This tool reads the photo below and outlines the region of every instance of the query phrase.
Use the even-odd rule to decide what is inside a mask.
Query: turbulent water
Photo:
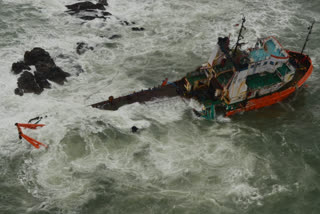
[[[305,53],[311,56],[315,68],[305,87],[284,102],[262,109],[237,115],[229,119],[220,117],[214,121],[207,121],[195,117],[191,110],[197,103],[177,98],[158,100],[144,104],[135,104],[123,107],[117,111],[102,111],[87,106],[90,104],[104,100],[110,95],[117,96],[157,85],[167,76],[170,80],[178,79],[207,60],[218,37],[230,35],[234,44],[239,28],[233,26],[241,22],[242,14],[247,17],[245,39],[249,46],[254,44],[257,37],[275,35],[285,48],[300,51],[307,33],[307,28],[312,20],[320,21],[320,2],[316,0],[230,0],[218,1],[200,0],[196,1],[186,0],[110,0],[107,10],[114,15],[106,21],[100,19],[87,22],[66,14],[64,5],[76,2],[75,0],[0,0],[0,181],[0,213],[190,213],[320,213],[320,207],[320,77],[319,73],[320,51],[320,26],[316,23]],[[23,59],[24,52],[34,47],[41,47],[47,50],[62,69],[72,74],[64,86],[53,84],[52,89],[44,91],[41,95],[27,94],[21,97],[13,94],[18,78],[10,72],[12,63]],[[14,123],[25,122],[38,115],[47,117],[40,122],[47,125],[40,129],[24,132],[32,137],[49,145],[48,149],[37,150],[25,141],[19,139]],[[77,42],[86,42],[95,49],[79,56],[75,50]],[[133,21],[147,30],[140,32],[132,32],[131,27],[120,25],[119,20]],[[140,132],[134,134],[129,130],[134,125],[140,128]],[[121,34],[122,38],[115,40],[107,39],[114,34]],[[79,72],[81,66],[84,72]]]

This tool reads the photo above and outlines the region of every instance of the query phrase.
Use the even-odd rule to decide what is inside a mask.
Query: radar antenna
[[[305,48],[308,41],[309,41],[309,37],[312,32],[313,24],[314,26],[315,21],[312,22],[312,23],[308,28],[309,31],[306,39],[302,49],[301,54],[303,54]]]
[[[244,28],[245,30],[244,24],[246,20],[244,16],[243,16],[242,20],[241,29],[240,29],[236,44],[236,45],[233,51],[233,56],[235,56],[237,49],[240,45],[239,41],[245,37],[242,36],[242,32]]]

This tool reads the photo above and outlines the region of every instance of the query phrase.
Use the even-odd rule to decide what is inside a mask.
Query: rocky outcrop
[[[102,15],[107,16],[111,16],[112,14],[110,12],[104,11],[106,12],[102,12]]]
[[[18,89],[15,90],[15,93],[19,92],[18,93],[19,95],[23,95],[23,93],[31,93],[40,94],[43,90],[44,89],[40,87],[36,81],[36,80],[33,74],[27,71],[26,71],[22,73],[22,74],[18,79]]]
[[[146,30],[142,27],[132,27],[132,31],[143,31]]]
[[[108,4],[107,0],[98,0],[98,4],[99,3],[103,5],[108,6]]]
[[[61,85],[63,85],[66,80],[66,77],[68,77],[71,75],[68,73],[63,71],[60,67],[56,66],[52,67],[45,73],[44,74],[48,80],[52,81]]]
[[[45,74],[41,72],[37,71],[34,72],[35,79],[37,83],[40,86],[38,87],[50,89],[51,87],[51,85],[47,79]]]
[[[37,72],[37,76],[40,76],[42,81],[42,79],[47,79],[61,85],[63,85],[66,80],[66,77],[69,77],[70,75],[69,73],[65,72],[59,67],[55,65],[51,65],[46,63],[40,62],[35,65],[36,69],[35,75]]]
[[[31,68],[26,64],[22,61],[20,61],[12,64],[12,68],[11,71],[15,74],[19,74],[23,71],[27,70],[31,70]]]
[[[24,61],[16,62],[18,63],[13,63],[12,68],[13,73],[17,74],[24,70],[31,70],[30,66],[35,66],[35,71],[33,75],[31,72],[25,71],[22,74],[18,79],[17,83],[18,87],[15,91],[15,94],[23,96],[23,93],[31,93],[40,94],[44,88],[51,88],[51,85],[48,80],[49,80],[58,84],[63,85],[66,80],[66,77],[69,77],[71,75],[69,73],[65,72],[59,67],[55,63],[48,52],[41,48],[37,47],[30,51],[26,51],[24,55]]]
[[[77,15],[78,18],[89,21],[97,18],[106,20],[109,16],[113,15],[111,13],[107,12],[105,6],[108,6],[108,4],[106,0],[99,0],[98,3],[94,4],[94,3],[88,1],[75,3],[76,4],[67,5],[65,6],[69,9],[68,10],[67,12],[71,15]]]
[[[135,126],[132,126],[131,129],[132,133],[136,133],[139,129]]]
[[[105,6],[109,6],[107,0],[98,0],[94,3],[89,1],[80,2],[65,6],[69,9],[67,11],[70,15],[74,15],[79,18],[86,21],[90,21],[96,19],[101,19],[105,20],[109,19],[112,14],[109,12],[107,12]],[[118,19],[121,25],[127,26],[131,26],[136,24],[135,22],[131,22],[124,20],[120,20],[119,18],[115,18]],[[131,30],[134,31],[143,31],[146,30],[142,27],[132,27]]]
[[[49,53],[44,50],[44,49],[36,47],[37,48],[34,48],[30,51],[26,51],[24,55],[24,60],[25,64],[30,65],[35,65],[40,62],[45,63],[49,65],[55,65],[55,64]]]
[[[70,5],[66,5],[66,7],[70,10],[68,11],[72,11],[76,13],[77,13],[81,11],[88,10],[105,10],[105,8],[103,4],[99,3],[95,4],[91,2],[85,1],[87,2],[81,2]]]

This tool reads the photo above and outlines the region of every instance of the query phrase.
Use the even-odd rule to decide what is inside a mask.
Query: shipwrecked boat
[[[189,99],[195,99],[203,106],[202,110],[194,110],[195,115],[210,119],[214,119],[218,113],[226,116],[230,116],[236,113],[253,110],[274,104],[285,99],[303,85],[312,72],[313,68],[312,62],[309,56],[303,53],[314,23],[309,28],[309,32],[301,52],[297,52],[284,49],[275,37],[271,36],[266,38],[258,38],[254,47],[246,50],[240,50],[243,43],[239,42],[243,39],[242,33],[244,29],[245,18],[243,18],[235,48],[229,49],[229,43],[230,41],[228,37],[218,39],[218,42],[214,49],[212,54],[207,62],[195,71],[189,73],[181,79],[171,83],[166,81],[160,86],[138,92],[128,95],[116,98],[110,96],[108,100],[91,105],[92,107],[107,110],[116,110],[122,106],[136,102],[143,103],[157,98],[178,96]]]

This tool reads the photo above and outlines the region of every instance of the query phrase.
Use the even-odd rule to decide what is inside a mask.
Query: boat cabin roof
[[[287,52],[283,49],[280,43],[272,36],[267,38],[262,42],[262,46],[261,48],[252,50],[249,55],[249,58],[253,59],[254,62],[262,61],[267,59],[268,57],[272,56],[278,58],[284,58],[288,57],[288,56]]]

